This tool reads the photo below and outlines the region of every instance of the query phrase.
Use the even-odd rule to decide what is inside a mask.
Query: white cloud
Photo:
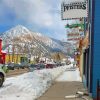
[[[28,23],[32,22],[38,24],[38,25],[42,24],[43,25],[47,25],[44,23],[47,23],[47,21],[52,21],[52,17],[50,13],[49,12],[51,8],[50,6],[46,4],[47,3],[42,0],[5,0],[3,1],[6,6],[12,9],[13,9],[16,14],[18,18],[26,20]]]
[[[61,0],[55,0],[57,1],[53,0],[3,0],[3,5],[4,5],[12,9],[13,9],[14,13],[15,11],[16,16],[18,19],[26,21],[27,24],[36,25],[39,27],[37,28],[48,28],[46,29],[51,30],[55,33],[52,34],[59,33],[63,38],[62,33],[66,33],[64,27],[64,26],[66,22],[67,21],[62,21],[61,18],[60,10]]]

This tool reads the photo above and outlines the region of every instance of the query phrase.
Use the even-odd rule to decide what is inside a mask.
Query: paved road
[[[21,69],[9,70],[10,71],[6,74],[8,78],[9,77],[16,76],[21,74],[29,72],[29,69],[27,68],[23,69]]]

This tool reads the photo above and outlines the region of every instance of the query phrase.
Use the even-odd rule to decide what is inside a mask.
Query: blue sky
[[[62,40],[62,39],[66,39],[66,29],[64,27],[66,23],[66,21],[62,21],[61,18],[61,0],[0,0],[0,33],[2,33],[17,25],[22,25],[26,27],[34,32],[39,32],[51,37],[53,37]]]

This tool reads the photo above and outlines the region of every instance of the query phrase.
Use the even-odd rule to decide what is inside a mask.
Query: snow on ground
[[[77,68],[75,69],[66,69],[66,70],[61,76],[56,79],[56,81],[80,81],[81,82],[82,81],[80,76],[79,69]]]
[[[8,78],[6,80],[3,87],[1,88],[0,89],[0,100],[34,100],[38,97],[42,95],[52,84],[52,83],[60,74],[66,70],[66,68],[70,68],[71,65],[67,65],[69,66],[64,66],[51,69],[36,70],[32,72],[26,73],[22,75],[14,77]]]
[[[56,77],[56,81],[78,81],[82,82],[82,80],[80,76],[79,68],[73,68],[76,66],[73,66],[74,59],[72,58],[70,59],[71,63],[69,67],[70,68],[66,68],[65,72],[57,78]]]
[[[2,88],[0,88],[0,100],[34,100],[42,95],[52,84],[55,79],[57,80],[55,81],[81,81],[80,77],[79,76],[79,72],[78,68],[73,71],[68,71],[71,69],[73,69],[73,64],[69,65],[68,65],[55,68],[51,69],[36,70],[32,72],[27,73],[17,76],[9,78],[6,79]]]

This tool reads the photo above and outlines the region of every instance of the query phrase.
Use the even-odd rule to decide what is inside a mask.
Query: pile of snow
[[[73,70],[70,69],[69,71],[67,70],[59,77],[55,80],[58,81],[78,81],[82,82],[82,80],[80,76],[79,68],[74,69],[76,70],[71,69]]]
[[[55,79],[56,78],[63,72],[67,69],[65,68],[71,67],[69,66],[63,66],[61,67],[50,69],[36,70],[32,72],[26,73],[22,75],[14,77],[8,78],[6,80],[3,87],[1,88],[0,89],[0,100],[34,100],[42,95],[52,84],[52,83]]]

